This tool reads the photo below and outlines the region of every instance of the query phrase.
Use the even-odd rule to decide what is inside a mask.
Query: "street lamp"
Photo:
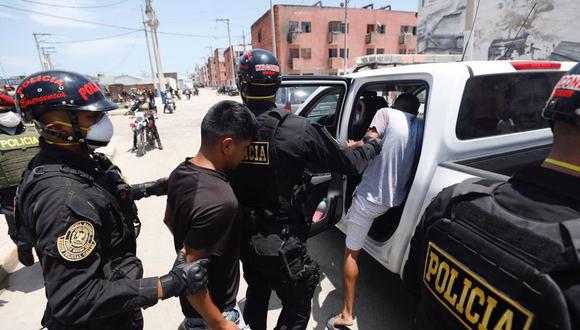
[[[343,67],[343,75],[347,74],[346,73],[347,68],[348,46],[348,41],[347,43],[348,35],[348,4],[350,0],[344,0],[344,46]]]

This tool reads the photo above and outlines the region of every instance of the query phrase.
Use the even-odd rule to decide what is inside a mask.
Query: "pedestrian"
[[[416,117],[420,104],[416,96],[408,93],[403,93],[397,97],[392,108],[383,108],[377,111],[365,135],[382,139],[384,143],[380,156],[370,163],[363,175],[360,183],[356,188],[352,203],[346,215],[347,228],[346,233],[343,273],[343,308],[340,314],[330,319],[327,323],[327,329],[331,330],[346,326],[352,326],[354,321],[353,313],[356,283],[359,274],[358,259],[366,238],[374,221],[392,208],[399,206],[405,201],[410,185],[410,179],[416,152],[422,139],[422,120]]]
[[[4,215],[8,225],[8,231],[9,235],[17,247],[18,254],[23,264],[33,262],[32,247],[18,238],[16,234],[16,229],[14,219],[14,199],[17,187],[21,177],[28,163],[37,153],[39,149],[38,142],[39,136],[34,127],[24,125],[19,114],[16,113],[16,106],[13,98],[4,94],[0,94],[0,170],[3,174],[0,178],[0,212]]]
[[[249,148],[248,154],[232,176],[232,187],[243,209],[243,234],[241,252],[245,280],[248,284],[243,317],[253,330],[266,329],[266,320],[271,290],[275,291],[282,302],[282,310],[275,329],[305,329],[311,313],[311,301],[320,276],[319,266],[307,253],[306,242],[309,225],[308,217],[303,211],[302,192],[304,171],[307,162],[313,163],[328,171],[350,174],[360,174],[371,159],[380,152],[380,142],[370,138],[363,146],[350,150],[336,141],[324,127],[311,125],[307,119],[276,108],[274,100],[281,81],[280,67],[274,55],[262,49],[254,49],[243,55],[240,62],[237,83],[244,103],[256,116],[258,123],[258,137]]]
[[[541,164],[521,168],[506,181],[476,178],[470,179],[441,191],[427,208],[411,242],[410,254],[405,265],[403,280],[408,287],[421,295],[417,317],[417,329],[458,329],[464,326],[482,329],[522,329],[526,328],[549,329],[577,329],[580,324],[580,243],[580,72],[580,65],[576,65],[556,86],[541,115],[548,120],[553,132],[553,145],[549,154]],[[529,114],[534,109],[525,109]]]
[[[105,113],[118,107],[106,98],[97,86],[83,75],[64,71],[43,71],[25,78],[18,88],[16,98],[17,108],[27,121],[33,121],[40,134],[40,152],[30,162],[18,188],[15,204],[15,220],[18,237],[34,247],[42,268],[48,303],[41,324],[48,329],[143,329],[141,308],[154,305],[159,300],[187,293],[195,293],[204,286],[207,280],[203,262],[187,263],[183,252],[179,254],[170,272],[165,276],[143,278],[142,262],[136,255],[136,240],[140,226],[133,200],[153,194],[166,194],[167,184],[166,179],[130,187],[116,166],[105,156],[94,151],[96,147],[108,145],[113,133],[113,125]]]
[[[256,120],[252,113],[243,105],[233,101],[222,101],[210,108],[201,123],[201,146],[197,155],[182,162],[172,173],[169,180],[168,199],[166,211],[166,222],[174,236],[174,246],[176,251],[185,246],[187,257],[192,260],[203,258],[209,258],[208,274],[209,284],[207,288],[194,295],[180,296],[181,307],[185,317],[181,328],[186,330],[199,329],[236,329],[245,327],[236,299],[240,279],[239,264],[239,246],[241,226],[238,214],[238,202],[228,182],[227,175],[238,166],[257,130]]]

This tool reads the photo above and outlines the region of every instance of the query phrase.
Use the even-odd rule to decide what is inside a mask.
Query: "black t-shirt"
[[[235,307],[239,281],[239,245],[240,223],[237,218],[238,202],[224,174],[219,172],[197,166],[191,163],[187,159],[172,172],[169,180],[168,197],[168,205],[171,211],[173,223],[174,243],[176,251],[181,249],[183,245],[196,250],[205,250],[210,256],[210,263],[208,267],[208,287],[212,300],[220,311],[226,311]],[[191,306],[183,295],[180,299],[183,314],[187,317],[202,317]]]

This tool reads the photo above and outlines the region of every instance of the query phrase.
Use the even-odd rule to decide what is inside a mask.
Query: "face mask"
[[[21,123],[21,119],[20,115],[11,111],[7,111],[9,112],[0,113],[0,125],[6,128],[14,128],[20,124]]]
[[[12,97],[14,97],[16,92],[14,91],[8,91],[7,94]]]
[[[88,128],[88,132],[86,136],[86,140],[89,147],[94,150],[94,149],[108,145],[113,135],[113,125],[111,121],[107,115],[103,115],[103,117],[99,121],[92,125]]]

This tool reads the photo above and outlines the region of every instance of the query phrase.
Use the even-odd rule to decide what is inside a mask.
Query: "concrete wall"
[[[475,26],[466,53],[466,59],[475,60],[515,59],[538,60],[548,59],[580,61],[580,21],[577,17],[580,13],[580,0],[481,0]],[[462,53],[473,23],[477,6],[477,0],[422,0],[419,4],[418,37],[418,53],[450,54]],[[529,20],[525,21],[530,11]],[[537,6],[531,11],[535,2]]]

